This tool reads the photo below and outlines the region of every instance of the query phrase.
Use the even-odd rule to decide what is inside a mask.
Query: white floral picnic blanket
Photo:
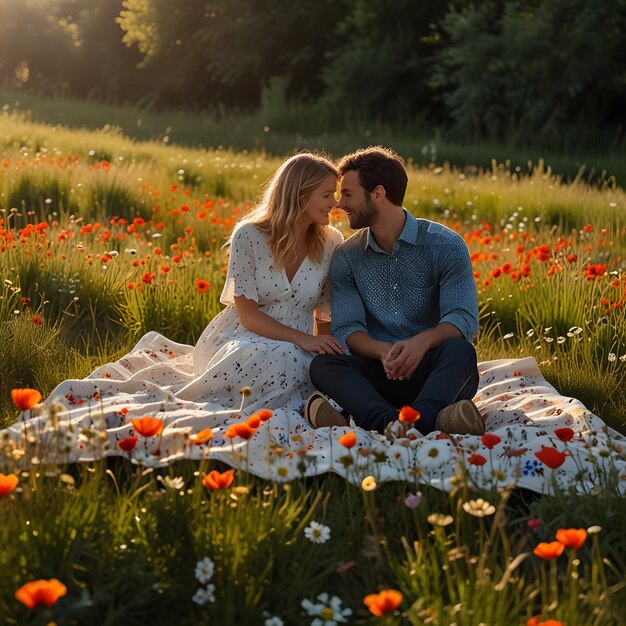
[[[282,481],[334,471],[356,485],[369,475],[378,483],[395,480],[426,484],[449,491],[462,474],[476,487],[489,489],[515,485],[539,492],[550,493],[555,485],[578,492],[594,493],[613,485],[624,494],[626,482],[626,437],[607,426],[576,399],[562,396],[544,379],[534,358],[479,362],[480,382],[474,401],[486,420],[487,436],[449,436],[439,432],[423,436],[413,429],[404,437],[391,442],[382,435],[355,427],[311,428],[297,411],[278,409],[246,440],[239,437],[224,437],[229,426],[249,418],[249,412],[228,410],[205,403],[179,399],[166,388],[141,379],[136,373],[147,367],[171,368],[173,374],[190,370],[193,347],[172,342],[155,333],[152,346],[144,343],[123,366],[134,370],[132,380],[121,386],[109,378],[90,378],[66,382],[58,387],[67,393],[47,399],[37,416],[24,411],[18,421],[3,432],[0,447],[6,458],[27,465],[34,461],[60,463],[92,460],[101,456],[121,455],[140,465],[160,467],[181,459],[214,459],[270,480]],[[149,415],[164,420],[162,433],[146,437],[137,434],[131,420]],[[356,435],[356,444],[348,449],[338,441],[341,436],[352,430]]]

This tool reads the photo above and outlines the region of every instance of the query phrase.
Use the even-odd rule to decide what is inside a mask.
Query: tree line
[[[531,136],[556,143],[565,134],[590,144],[623,137],[626,114],[626,0],[481,0],[393,0],[184,0],[0,0],[0,71],[4,87],[29,89],[42,93],[163,107],[238,109],[243,112],[255,110],[269,94],[325,112],[329,121],[339,124],[348,116],[402,124],[419,120],[468,139],[526,139]]]

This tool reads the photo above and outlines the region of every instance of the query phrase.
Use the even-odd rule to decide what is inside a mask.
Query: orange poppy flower
[[[497,435],[490,433],[486,433],[488,434],[483,435],[481,439],[482,443],[486,447],[491,450],[496,445],[501,442],[501,438]]]
[[[558,529],[555,536],[557,541],[561,543],[566,547],[576,550],[580,549],[587,539],[588,534],[586,530],[582,528],[574,529],[573,527],[568,529]]]
[[[216,491],[227,488],[234,482],[234,469],[230,469],[221,473],[216,470],[211,471],[209,474],[205,475],[202,482],[204,487],[212,491]]]
[[[41,401],[42,397],[40,393],[37,390],[28,388],[16,388],[11,391],[11,395],[14,403],[21,412],[32,408]]]
[[[545,560],[552,560],[558,558],[563,552],[565,548],[565,545],[559,541],[555,541],[551,542],[543,542],[538,544],[533,551],[535,555]]]
[[[468,462],[473,465],[480,466],[484,465],[487,461],[486,457],[480,454],[476,453],[474,453],[468,458]]]
[[[246,424],[255,430],[259,428],[261,421],[257,414],[253,414],[246,420]]]
[[[566,626],[562,622],[555,620],[551,619],[544,621],[539,621],[540,617],[539,616],[535,616],[527,620],[526,626]]]
[[[11,474],[6,475],[0,472],[0,498],[5,497],[11,494],[14,490],[19,482],[19,479],[17,475]]]
[[[421,413],[410,406],[403,406],[400,410],[398,418],[400,422],[407,424],[411,424],[420,419]]]
[[[403,599],[402,593],[393,589],[385,589],[376,594],[370,594],[366,596],[363,601],[373,615],[378,617],[389,614],[394,612],[401,603]]]
[[[565,462],[566,454],[559,451],[555,448],[551,447],[543,446],[542,447],[540,452],[535,452],[535,456],[544,464],[552,469],[555,469],[559,467]]]
[[[130,436],[118,441],[117,445],[120,449],[126,452],[131,452],[136,446],[138,441],[138,437],[134,436]]]
[[[190,439],[191,443],[195,445],[200,445],[205,443],[213,438],[213,430],[210,428],[206,428],[191,436]]]
[[[207,291],[210,287],[210,283],[208,281],[201,279],[197,278],[195,282],[195,287],[198,291],[202,293]]]
[[[67,593],[67,587],[58,580],[53,578],[49,580],[42,579],[26,583],[15,592],[15,597],[27,607],[31,609],[35,608],[41,605],[48,607],[52,607],[59,599]]]
[[[232,438],[239,437],[246,440],[251,438],[255,434],[256,429],[251,427],[250,425],[245,422],[240,422],[230,425],[226,430],[224,434],[225,438]]]
[[[258,416],[261,421],[264,422],[268,420],[272,417],[273,414],[271,410],[266,409],[262,409],[253,414],[254,416]]]
[[[357,439],[356,435],[352,430],[342,436],[338,439],[339,443],[344,447],[348,449],[352,448],[357,443]]]
[[[164,421],[161,419],[148,416],[145,416],[140,418],[132,419],[131,422],[137,433],[145,437],[150,437],[158,435],[163,431],[164,425]]]

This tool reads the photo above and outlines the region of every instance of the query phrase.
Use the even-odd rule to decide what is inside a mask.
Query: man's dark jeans
[[[357,425],[365,429],[383,432],[387,424],[397,418],[399,409],[407,404],[422,413],[415,425],[421,433],[426,434],[434,430],[437,416],[441,409],[460,400],[473,398],[477,390],[479,380],[476,353],[473,345],[463,338],[447,340],[439,346],[427,352],[411,377],[402,381],[388,380],[381,361],[350,355],[317,355],[310,365],[310,376],[315,387],[336,402],[353,417]]]

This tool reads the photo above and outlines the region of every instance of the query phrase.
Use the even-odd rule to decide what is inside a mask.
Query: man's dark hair
[[[358,171],[359,181],[365,190],[370,193],[379,185],[384,187],[388,200],[398,206],[402,206],[407,186],[408,178],[404,165],[400,157],[392,150],[379,146],[359,150],[342,158],[338,166],[339,173],[342,177],[347,171]]]

